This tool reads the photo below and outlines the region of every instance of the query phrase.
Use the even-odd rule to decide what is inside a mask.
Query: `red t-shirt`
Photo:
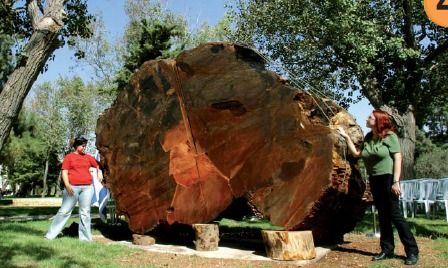
[[[90,172],[89,173],[89,168],[92,167],[98,168],[98,164],[96,160],[91,156],[87,154],[81,154],[71,153],[66,155],[63,161],[62,166],[62,170],[68,170],[68,176],[70,185],[87,185],[92,183],[92,176]]]

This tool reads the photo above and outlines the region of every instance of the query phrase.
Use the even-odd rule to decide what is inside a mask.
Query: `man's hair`
[[[83,137],[77,137],[76,139],[75,137],[73,144],[73,148],[75,148],[75,149],[80,145],[87,144],[88,140]]]

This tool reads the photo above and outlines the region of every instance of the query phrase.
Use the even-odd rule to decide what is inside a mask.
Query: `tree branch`
[[[62,27],[64,25],[63,20],[66,14],[64,8],[64,4],[65,0],[49,0],[47,7],[44,13],[44,17],[50,18],[58,25]]]
[[[434,50],[430,53],[428,55],[424,60],[423,58],[423,64],[424,66],[430,63],[434,60],[440,55],[447,51],[448,51],[448,40],[444,40],[446,41],[440,45]]]
[[[364,96],[368,99],[373,107],[377,109],[381,107],[384,103],[379,90],[378,89],[378,83],[376,79],[375,78],[371,79],[369,78],[365,80],[362,86],[362,92]]]
[[[413,31],[412,14],[412,4],[410,0],[407,0],[403,1],[403,16],[404,22],[403,27],[404,39],[408,48],[416,49],[415,39],[415,36]]]
[[[41,18],[40,19],[39,12],[39,7],[36,0],[27,0],[27,10],[28,16],[30,19],[32,26],[33,29],[36,30],[38,26],[38,24]]]

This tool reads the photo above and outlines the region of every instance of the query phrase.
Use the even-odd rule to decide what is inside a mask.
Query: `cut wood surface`
[[[237,198],[245,198],[262,215],[270,219],[272,223],[290,230],[312,230],[316,241],[340,240],[343,234],[351,230],[363,214],[365,208],[361,200],[365,187],[353,160],[346,153],[345,142],[333,128],[342,125],[358,144],[362,138],[362,132],[353,119],[345,110],[328,99],[317,98],[300,89],[290,86],[276,74],[265,69],[264,59],[251,49],[230,43],[208,43],[180,54],[176,59],[148,61],[135,73],[127,87],[122,89],[115,102],[97,121],[97,143],[106,171],[105,177],[115,199],[118,213],[127,216],[131,230],[138,233],[145,233],[161,223],[207,223],[213,220]]]
[[[263,230],[262,235],[267,255],[269,257],[276,260],[310,260],[316,257],[316,253],[313,238],[312,231],[269,231]]]
[[[213,251],[218,250],[219,238],[219,229],[217,224],[193,224],[192,226],[195,232],[195,240],[193,241],[195,246],[195,249],[199,251]]]
[[[133,234],[132,236],[133,240],[132,243],[136,245],[148,246],[153,245],[154,245],[156,241],[155,240],[154,238],[150,236],[137,234]]]

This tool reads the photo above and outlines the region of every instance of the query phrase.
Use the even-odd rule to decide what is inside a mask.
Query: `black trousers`
[[[380,245],[383,252],[388,253],[393,253],[395,249],[392,225],[393,223],[398,232],[401,241],[403,245],[407,256],[410,254],[418,254],[419,250],[415,238],[411,232],[408,224],[405,220],[401,212],[399,205],[399,197],[393,193],[391,191],[393,180],[393,174],[386,174],[384,175],[373,176],[369,177],[371,191],[374,199],[374,203],[378,211],[380,230]]]

